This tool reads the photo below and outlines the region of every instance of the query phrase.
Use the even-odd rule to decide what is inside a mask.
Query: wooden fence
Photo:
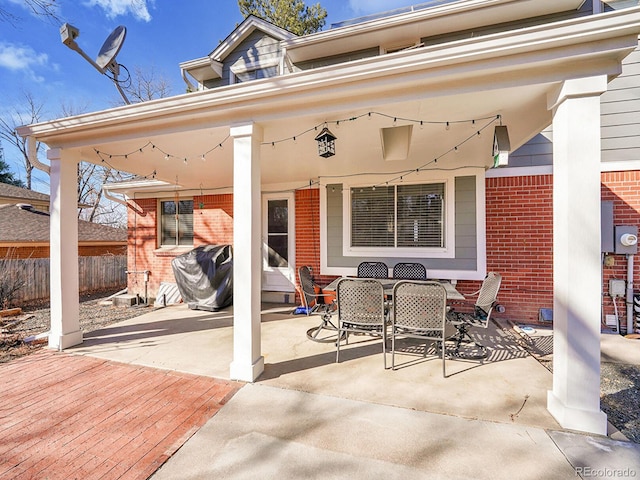
[[[5,286],[23,284],[15,293],[11,304],[22,305],[32,301],[44,301],[49,299],[50,275],[50,258],[39,258],[35,259],[0,259],[0,280]],[[127,286],[127,277],[126,273],[127,255],[105,255],[103,256],[79,257],[79,294],[111,290],[116,291]]]

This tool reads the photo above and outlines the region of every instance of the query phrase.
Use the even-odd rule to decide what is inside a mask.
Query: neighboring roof
[[[9,199],[13,200],[13,203],[25,203],[35,201],[49,203],[49,195],[31,190],[0,182],[0,200],[5,199]]]
[[[36,243],[49,242],[50,225],[48,213],[13,204],[0,205],[0,243]],[[105,243],[126,243],[127,237],[126,230],[80,220],[78,220],[78,242]]]

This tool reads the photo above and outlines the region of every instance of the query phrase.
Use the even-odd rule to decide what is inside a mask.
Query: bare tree
[[[22,125],[37,123],[43,119],[44,102],[40,102],[29,92],[23,92],[24,102],[21,104],[22,110],[16,107],[5,116],[0,116],[0,138],[6,141],[20,151],[25,169],[25,184],[28,189],[32,189],[32,172],[34,167],[29,158],[26,139],[17,134],[16,128]],[[36,142],[36,154],[40,152],[41,148],[40,142]]]
[[[33,14],[35,15],[51,21],[56,24],[62,23],[58,15],[57,10],[59,3],[55,0],[22,0],[23,5]],[[20,21],[20,17],[13,14],[6,9],[0,6],[0,21],[7,22],[14,25]]]
[[[168,79],[156,70],[155,66],[144,68],[134,65],[129,84],[123,88],[130,98],[134,103],[143,102],[160,98],[165,98],[171,95],[172,86]]]

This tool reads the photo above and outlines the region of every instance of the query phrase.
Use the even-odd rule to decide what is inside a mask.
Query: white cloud
[[[98,6],[104,10],[108,18],[112,19],[118,16],[123,16],[129,14],[133,15],[136,19],[148,22],[151,20],[151,16],[149,12],[149,7],[153,7],[155,4],[155,0],[88,0],[85,4],[89,6]]]
[[[349,5],[356,14],[365,15],[387,11],[402,7],[421,3],[420,0],[413,1],[401,0],[349,0]]]
[[[46,66],[48,62],[48,55],[44,53],[37,53],[31,47],[4,42],[0,42],[0,68],[5,68],[14,72],[22,71],[33,80],[39,82],[44,81],[44,78],[36,74],[34,68]]]

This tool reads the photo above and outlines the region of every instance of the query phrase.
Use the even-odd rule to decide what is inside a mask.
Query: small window
[[[253,80],[275,77],[278,73],[278,66],[271,66],[273,67],[259,68],[254,69],[243,72],[234,72],[235,80],[236,83],[241,83]]]
[[[161,246],[188,246],[193,245],[193,200],[179,200],[178,202],[172,201],[161,201],[161,208],[160,227],[161,233]]]

